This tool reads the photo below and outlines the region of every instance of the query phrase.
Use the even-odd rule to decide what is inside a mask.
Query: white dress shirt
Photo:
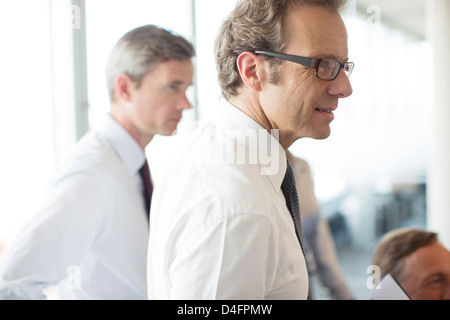
[[[234,107],[227,104],[220,113],[217,121],[178,139],[177,153],[171,156],[165,176],[160,180],[153,196],[151,212],[148,264],[148,285],[149,299],[306,299],[308,292],[308,277],[304,257],[296,235],[293,221],[287,207],[280,187],[286,171],[286,154],[277,140],[252,119]]]
[[[41,207],[20,232],[18,236],[8,249],[0,264],[0,299],[46,299],[43,290],[54,285],[60,299],[146,299],[146,260],[148,241],[148,224],[142,191],[143,187],[139,171],[145,160],[145,155],[133,138],[114,120],[108,116],[101,128],[85,135],[76,145],[67,163],[59,169],[50,184]]]

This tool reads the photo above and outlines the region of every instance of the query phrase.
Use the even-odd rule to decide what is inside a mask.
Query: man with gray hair
[[[148,216],[153,188],[145,153],[145,149],[155,135],[170,135],[174,133],[185,109],[191,108],[186,96],[186,90],[192,83],[194,50],[191,44],[180,36],[154,25],[146,25],[130,31],[119,40],[111,52],[106,69],[107,82],[111,104],[111,109],[100,128],[87,133],[76,145],[68,161],[61,167],[52,180],[41,208],[24,227],[7,251],[0,264],[0,299],[46,299],[44,290],[54,286],[60,299],[147,299],[146,274],[146,262],[149,226]]]
[[[302,137],[325,139],[330,135],[330,125],[340,98],[345,98],[353,92],[348,78],[354,65],[348,61],[347,32],[339,11],[344,1],[334,0],[241,0],[222,25],[216,41],[215,52],[219,83],[226,102],[219,111],[217,119],[182,139],[179,144],[179,154],[172,157],[165,177],[155,192],[151,213],[148,267],[149,298],[156,299],[306,299],[310,290],[305,260],[301,246],[301,231],[298,201],[292,171],[286,157],[286,151],[293,142]]]

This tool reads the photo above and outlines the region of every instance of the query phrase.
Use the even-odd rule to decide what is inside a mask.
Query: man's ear
[[[124,73],[122,73],[116,78],[115,83],[115,87],[114,85],[116,99],[120,100],[129,101],[131,100],[131,91],[132,89],[135,85],[133,81],[130,76]]]
[[[258,56],[253,53],[248,51],[242,52],[237,59],[237,67],[240,73],[241,78],[245,85],[251,89],[255,91],[261,91],[264,72],[264,66],[262,60]]]

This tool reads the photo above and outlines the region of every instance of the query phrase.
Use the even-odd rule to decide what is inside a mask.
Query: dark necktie
[[[301,245],[302,243],[302,237],[301,224],[299,203],[298,199],[298,195],[295,184],[295,179],[293,169],[288,159],[287,162],[287,168],[285,176],[281,186],[281,188],[285,197],[286,204],[290,212],[294,222],[297,237]]]
[[[142,167],[141,167],[140,171],[141,179],[142,177],[144,187],[143,192],[145,200],[147,216],[149,215],[151,199],[153,190],[153,188],[150,177],[150,173],[148,164],[147,159]]]
[[[296,234],[298,239],[304,256],[304,253],[302,243],[302,236],[301,225],[300,210],[298,198],[298,194],[296,189],[294,173],[291,165],[288,159],[287,161],[287,168],[285,176],[281,186],[281,188],[285,197],[287,207],[291,214],[292,218],[294,222]],[[308,292],[308,300],[311,300],[311,294],[309,289]]]

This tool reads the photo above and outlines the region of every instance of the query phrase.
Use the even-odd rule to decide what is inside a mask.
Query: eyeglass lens
[[[341,65],[338,61],[325,59],[327,60],[325,60],[321,61],[317,70],[317,74],[319,78],[326,80],[331,80],[335,78],[338,74],[340,70],[341,66]],[[349,78],[352,70],[352,65],[350,64],[345,64],[343,69],[346,73]]]
[[[332,60],[322,60],[320,64],[318,69],[317,72],[318,77],[325,80],[332,79],[336,76],[339,71],[340,67],[340,64],[336,61]]]

